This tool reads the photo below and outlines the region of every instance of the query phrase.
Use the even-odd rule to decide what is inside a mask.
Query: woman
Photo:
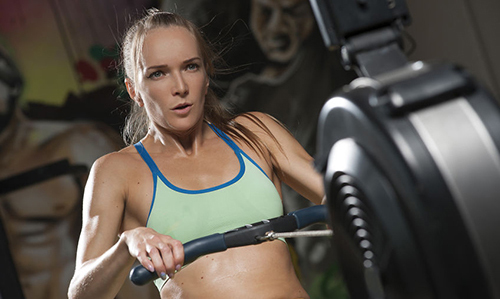
[[[295,275],[286,243],[281,241],[267,242],[258,245],[235,248],[202,257],[183,268],[183,242],[217,232],[222,232],[264,219],[280,216],[283,212],[280,194],[282,181],[318,205],[323,197],[322,180],[312,167],[312,159],[289,133],[271,117],[260,113],[252,113],[231,117],[221,107],[209,86],[214,70],[212,63],[215,57],[195,26],[178,15],[152,10],[128,30],[123,46],[123,55],[127,90],[135,104],[125,132],[132,144],[120,151],[101,157],[93,165],[84,195],[83,226],[78,247],[76,270],[69,289],[69,298],[113,298],[126,278],[131,267],[136,259],[151,272],[156,271],[160,278],[155,282],[162,298],[301,298],[308,297]],[[142,128],[131,129],[130,122],[136,120],[145,121]]]

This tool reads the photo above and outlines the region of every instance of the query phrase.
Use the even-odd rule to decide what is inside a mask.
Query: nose
[[[269,19],[267,24],[266,29],[274,33],[283,31],[283,30],[286,25],[283,13],[280,7],[274,7],[272,10],[271,15]]]
[[[188,86],[182,74],[183,73],[174,73],[173,78],[172,95],[184,96],[188,94],[189,91]]]

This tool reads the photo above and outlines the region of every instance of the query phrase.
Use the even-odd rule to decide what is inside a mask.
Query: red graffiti
[[[80,78],[81,83],[82,82],[89,81],[97,81],[98,79],[98,74],[97,72],[91,64],[84,60],[78,60],[75,66]]]
[[[110,57],[105,57],[101,59],[100,64],[101,68],[105,71],[108,78],[112,78],[116,75],[117,69],[117,64],[116,60]]]

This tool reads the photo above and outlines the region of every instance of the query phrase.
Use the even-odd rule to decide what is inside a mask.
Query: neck
[[[196,155],[198,150],[203,144],[208,132],[211,131],[207,124],[202,120],[188,131],[181,132],[171,131],[154,127],[151,128],[148,133],[144,142],[151,142],[158,152],[168,150],[183,156],[189,156]]]

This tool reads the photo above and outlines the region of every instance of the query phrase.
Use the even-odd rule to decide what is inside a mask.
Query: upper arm
[[[100,158],[93,164],[85,188],[82,213],[82,229],[78,245],[76,265],[77,269],[83,264],[88,261],[98,257],[115,244],[122,220],[122,217],[125,205],[125,192],[123,188],[122,176],[117,175],[120,171],[120,164],[115,154],[111,154]]]
[[[313,159],[293,136],[290,132],[274,119],[266,114],[258,112],[252,112],[251,115],[259,119],[269,131],[268,133],[250,120],[239,117],[238,121],[251,130],[263,141],[276,160],[272,162],[276,168],[281,169],[277,173],[281,180],[297,192],[315,204],[320,204],[324,194],[324,189],[321,175],[313,168]]]

